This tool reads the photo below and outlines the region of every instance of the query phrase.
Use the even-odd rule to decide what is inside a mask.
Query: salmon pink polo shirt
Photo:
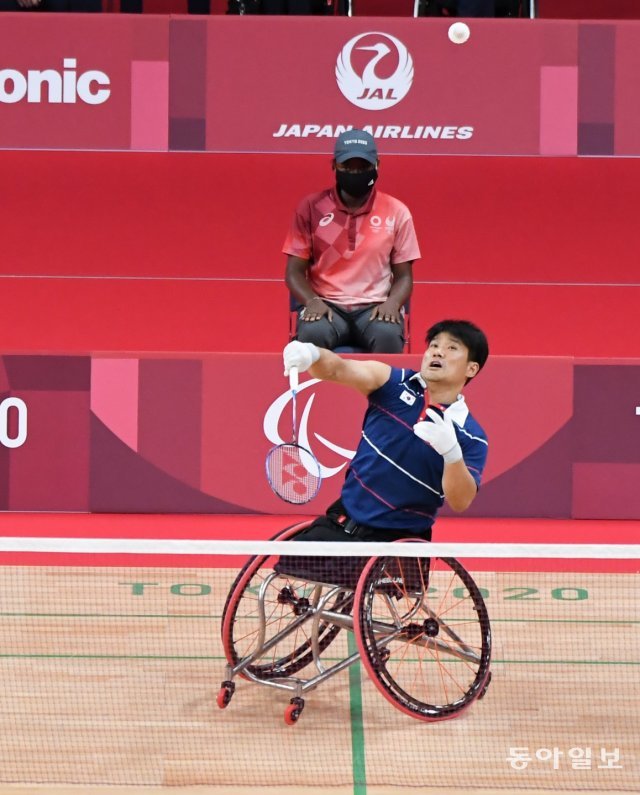
[[[283,248],[284,253],[309,261],[308,280],[313,290],[328,301],[348,308],[382,302],[388,297],[392,282],[391,266],[420,258],[420,253],[411,214],[406,206],[395,198],[374,189],[366,203],[358,209],[349,209],[341,201],[334,187],[305,197],[297,208]]]

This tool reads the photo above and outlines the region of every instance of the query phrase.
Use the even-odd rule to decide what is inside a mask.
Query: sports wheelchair
[[[227,665],[216,703],[222,710],[228,706],[236,688],[236,677],[291,694],[283,719],[289,726],[297,722],[304,707],[304,694],[360,660],[378,690],[395,708],[422,721],[437,721],[455,717],[486,693],[490,680],[491,634],[489,618],[482,594],[469,573],[453,558],[410,558],[406,557],[336,558],[260,555],[249,558],[232,584],[222,613],[222,639]],[[273,540],[291,540],[312,523],[308,520],[281,531]],[[341,633],[354,633],[356,652],[353,644],[337,643]],[[338,561],[349,562],[340,572],[335,570]],[[347,650],[346,656],[339,655],[340,647]]]

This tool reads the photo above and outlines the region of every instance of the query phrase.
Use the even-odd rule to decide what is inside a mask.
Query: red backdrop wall
[[[538,16],[542,18],[575,19],[635,19],[640,18],[640,11],[637,0],[537,0],[537,8]]]
[[[282,282],[284,258],[279,251],[294,207],[300,196],[331,184],[330,156],[249,155],[0,151],[3,192],[0,274],[4,298],[0,326],[3,351],[76,351],[165,350],[170,351],[279,350],[287,337],[287,294]],[[415,264],[414,339],[418,348],[425,326],[444,316],[467,316],[485,327],[497,354],[615,357],[638,356],[640,333],[636,321],[640,308],[635,199],[640,178],[639,159],[444,157],[382,157],[379,186],[409,204],[415,219],[424,258]]]

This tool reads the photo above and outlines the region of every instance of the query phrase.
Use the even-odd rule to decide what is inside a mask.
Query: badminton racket
[[[292,432],[291,441],[276,445],[268,452],[265,463],[267,479],[272,490],[279,498],[291,504],[304,504],[312,500],[318,493],[322,478],[320,464],[312,453],[306,448],[298,444],[297,411],[298,369],[292,367],[289,374],[292,406]]]

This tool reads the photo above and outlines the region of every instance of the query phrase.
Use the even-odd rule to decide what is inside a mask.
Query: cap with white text
[[[373,137],[368,133],[362,130],[352,130],[341,133],[337,139],[334,152],[335,162],[342,163],[352,158],[361,158],[367,161],[373,165],[376,165],[378,158],[376,145]]]

